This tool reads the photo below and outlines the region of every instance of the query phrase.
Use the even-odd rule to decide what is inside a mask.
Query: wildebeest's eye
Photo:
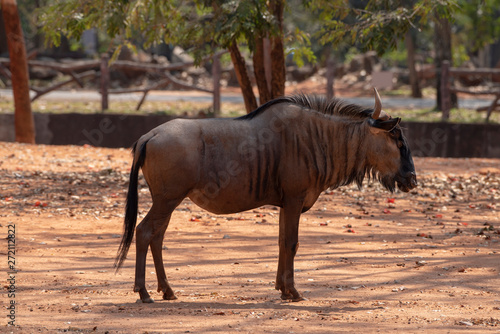
[[[401,132],[397,127],[390,132],[390,136],[395,140],[398,148],[400,148],[404,145],[403,141],[401,137]]]

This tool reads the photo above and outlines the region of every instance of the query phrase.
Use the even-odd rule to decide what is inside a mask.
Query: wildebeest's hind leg
[[[277,275],[275,289],[281,290],[282,294],[281,298],[285,300],[299,301],[304,299],[296,289],[294,281],[294,259],[299,245],[298,240],[298,231],[300,216],[302,209],[302,201],[298,200],[293,201],[286,201],[280,212],[279,225],[279,258]]]
[[[150,297],[145,285],[145,278],[146,260],[148,248],[151,245],[153,257],[159,283],[162,291],[168,296],[172,297],[173,293],[167,281],[162,261],[161,248],[163,237],[170,220],[171,214],[181,200],[177,200],[159,203],[155,203],[153,198],[153,205],[149,212],[136,229],[136,266],[134,291],[139,292],[140,298],[144,303],[151,303],[155,301]]]
[[[162,253],[162,248],[165,232],[168,226],[168,222],[164,225],[163,230],[156,234],[150,244],[151,250],[153,257],[157,277],[158,281],[158,292],[163,292],[163,300],[174,300],[178,298],[175,295],[168,282],[163,262]]]

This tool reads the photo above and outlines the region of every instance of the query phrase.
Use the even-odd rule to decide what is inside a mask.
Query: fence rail
[[[109,94],[122,94],[138,92],[143,93],[142,97],[136,107],[136,111],[140,109],[148,94],[151,90],[160,89],[172,83],[180,87],[209,93],[213,95],[213,109],[216,116],[220,113],[220,81],[221,75],[220,56],[228,51],[220,51],[211,56],[203,58],[201,63],[212,62],[213,89],[208,89],[195,85],[191,85],[175,78],[170,72],[185,69],[194,65],[194,62],[178,63],[174,63],[166,65],[117,60],[110,63],[108,54],[103,54],[100,60],[90,60],[78,61],[66,64],[47,61],[29,60],[27,64],[31,67],[40,67],[54,70],[72,77],[44,88],[30,86],[30,89],[36,93],[30,101],[33,101],[50,92],[60,88],[75,81],[80,87],[84,88],[83,79],[98,77],[100,78],[100,85],[98,90],[101,95],[101,110],[104,112],[109,106]],[[124,89],[109,89],[110,75],[110,69],[132,70],[145,73],[154,73],[161,76],[163,79],[147,87]],[[10,79],[10,60],[7,58],[0,58],[0,73]]]
[[[474,95],[494,95],[494,98],[491,104],[487,107],[478,108],[478,111],[482,111],[487,110],[486,121],[487,123],[493,111],[500,106],[499,102],[500,98],[500,86],[496,88],[491,88],[481,91],[464,88],[459,88],[452,85],[453,81],[453,77],[462,76],[479,76],[486,77],[496,75],[500,75],[500,69],[490,68],[465,69],[459,68],[451,68],[449,61],[443,61],[441,69],[441,107],[443,114],[442,118],[446,121],[449,117],[451,106],[451,93],[462,93]]]

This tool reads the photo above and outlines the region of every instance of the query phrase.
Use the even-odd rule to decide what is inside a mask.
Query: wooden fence
[[[46,94],[72,82],[76,82],[82,89],[84,86],[83,79],[93,78],[98,76],[100,80],[99,92],[101,95],[101,110],[104,112],[109,106],[109,94],[124,94],[138,92],[142,92],[142,97],[136,107],[138,111],[145,100],[148,93],[152,90],[160,89],[172,83],[179,87],[206,92],[213,95],[213,109],[216,116],[220,113],[220,103],[221,99],[220,88],[221,69],[220,62],[220,56],[227,51],[221,51],[212,56],[204,58],[202,63],[212,60],[212,65],[213,89],[208,89],[194,85],[191,85],[175,78],[170,72],[185,69],[194,65],[194,62],[182,63],[174,63],[166,65],[125,61],[118,60],[110,63],[108,54],[103,54],[100,60],[89,60],[79,61],[69,64],[32,60],[27,61],[30,67],[41,67],[51,69],[70,76],[71,78],[54,84],[46,88],[32,87],[29,88],[36,93],[31,100],[33,101]],[[109,89],[110,77],[110,69],[117,69],[132,70],[145,73],[154,73],[163,77],[160,81],[147,87],[124,89]],[[10,79],[10,72],[8,68],[10,61],[8,58],[0,58],[0,73]]]
[[[463,76],[484,77],[488,78],[494,75],[500,75],[500,69],[488,68],[466,69],[450,67],[449,61],[444,61],[441,70],[441,100],[442,118],[445,122],[449,118],[451,106],[451,93],[462,93],[474,95],[493,95],[494,97],[492,103],[487,107],[479,108],[478,111],[487,111],[486,122],[488,122],[493,111],[500,106],[499,99],[500,101],[500,86],[490,88],[482,90],[476,90],[468,88],[459,88],[452,85],[454,77]]]
[[[31,100],[33,101],[46,94],[72,82],[77,83],[81,88],[85,87],[82,80],[96,77],[100,78],[99,92],[101,96],[101,108],[103,112],[109,108],[109,94],[143,93],[136,107],[136,111],[140,109],[150,91],[163,88],[172,83],[179,87],[206,92],[213,95],[213,108],[215,117],[220,114],[220,105],[221,101],[220,84],[221,73],[220,56],[228,51],[221,51],[211,56],[203,59],[202,63],[212,61],[212,75],[213,89],[208,89],[186,83],[174,77],[170,72],[182,70],[194,65],[194,62],[182,63],[174,63],[166,65],[117,60],[110,63],[108,54],[103,54],[100,60],[90,60],[76,61],[70,64],[32,60],[27,61],[30,67],[41,67],[51,69],[70,76],[67,80],[55,83],[46,88],[30,87],[35,93]],[[446,60],[442,65],[441,72],[441,98],[442,118],[445,122],[449,118],[451,106],[451,93],[462,93],[474,95],[494,95],[493,101],[489,106],[477,109],[480,111],[487,111],[486,122],[488,122],[491,115],[500,105],[500,86],[479,90],[468,88],[459,88],[453,85],[453,78],[461,76],[484,77],[488,78],[494,75],[500,75],[500,69],[486,68],[468,69],[452,68]],[[161,80],[147,87],[120,89],[109,89],[110,69],[132,70],[145,73],[154,73],[162,77]],[[334,64],[330,60],[327,67],[327,95],[331,97],[335,94],[333,90]],[[7,58],[0,58],[0,74],[10,78],[9,66],[11,61]]]

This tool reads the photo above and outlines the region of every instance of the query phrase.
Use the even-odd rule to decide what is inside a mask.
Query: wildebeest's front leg
[[[280,212],[279,225],[279,259],[277,275],[275,289],[281,290],[282,294],[281,298],[285,300],[299,301],[304,299],[298,291],[296,290],[294,280],[294,259],[299,245],[298,240],[298,231],[300,216],[302,209],[303,202],[298,200],[293,201],[288,201],[283,207]]]

